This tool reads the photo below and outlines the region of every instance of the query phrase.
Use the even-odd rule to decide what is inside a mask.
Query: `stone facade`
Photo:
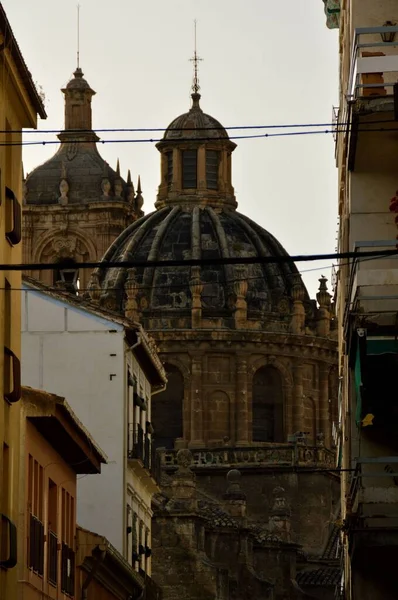
[[[73,262],[94,262],[100,260],[107,249],[127,225],[143,215],[142,208],[143,202],[140,180],[135,193],[129,170],[126,182],[121,176],[119,162],[114,171],[98,153],[96,143],[99,139],[92,130],[91,98],[95,93],[84,78],[81,69],[76,69],[73,78],[62,91],[65,96],[65,129],[58,136],[61,142],[60,148],[52,158],[28,174],[24,182],[23,207],[23,263],[51,263],[68,259],[71,269],[60,271],[28,271],[27,275],[32,275],[48,285],[58,285],[64,288],[87,288],[90,275],[90,270],[82,270],[79,274],[73,266]]]

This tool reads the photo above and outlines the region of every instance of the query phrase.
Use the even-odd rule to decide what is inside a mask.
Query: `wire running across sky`
[[[208,259],[164,260],[154,260],[150,261],[146,260],[136,261],[109,261],[74,263],[73,266],[76,269],[93,269],[98,268],[102,270],[113,268],[147,268],[170,267],[199,266],[232,265],[255,264],[272,264],[291,263],[324,260],[357,259],[398,256],[398,248],[390,250],[376,250],[360,252],[346,252],[323,254],[301,255],[292,256],[288,255],[276,256],[229,257]],[[66,261],[60,261],[53,263],[40,263],[4,264],[0,264],[0,271],[14,271],[61,270],[64,268],[70,268],[70,262]]]

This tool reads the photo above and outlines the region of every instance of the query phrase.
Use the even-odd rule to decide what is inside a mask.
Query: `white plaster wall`
[[[123,328],[110,321],[100,318],[34,291],[22,292],[22,385],[35,387],[64,396],[93,437],[108,456],[109,464],[103,465],[101,475],[79,476],[77,515],[79,524],[106,537],[122,554],[124,550],[125,531],[126,483],[124,479],[125,465],[125,380],[124,335]]]

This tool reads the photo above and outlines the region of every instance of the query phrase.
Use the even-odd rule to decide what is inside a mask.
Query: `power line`
[[[235,140],[268,138],[285,137],[293,137],[308,135],[333,134],[334,135],[341,132],[346,133],[348,128],[344,127],[343,129],[335,128],[316,131],[301,131],[273,133],[267,133],[251,135],[231,136],[224,139]],[[117,139],[99,140],[97,144],[134,143],[158,143],[164,141],[164,138],[144,138],[122,139]],[[42,140],[30,142],[28,141],[14,142],[0,142],[0,147],[9,146],[18,146],[57,145],[61,143],[59,140]],[[188,137],[170,140],[174,144],[189,142],[214,142],[214,137],[196,137],[193,139]],[[398,128],[372,128],[364,127],[362,130],[359,126],[357,130],[363,133],[386,132],[398,132]],[[83,144],[87,143],[87,140],[78,139],[70,140],[64,143]]]
[[[106,261],[96,262],[72,263],[75,269],[98,269],[120,268],[124,269],[131,268],[185,267],[196,266],[233,265],[256,264],[275,264],[303,262],[322,260],[330,260],[371,258],[393,256],[398,255],[398,249],[391,250],[378,250],[359,252],[349,252],[292,256],[288,255],[276,256],[234,257],[217,258],[211,259],[162,260],[118,261]],[[53,263],[40,263],[4,264],[0,264],[0,271],[47,270],[52,270],[71,269],[70,261],[60,261]]]
[[[264,129],[288,129],[301,128],[340,127],[350,126],[352,122],[326,122],[324,123],[298,123],[286,124],[256,125],[217,126],[205,127],[171,127],[155,127],[151,128],[147,127],[135,128],[109,128],[95,129],[95,133],[114,132],[147,132],[184,131],[198,131],[237,130]],[[71,133],[92,133],[93,129],[68,129],[60,131],[59,129],[27,129],[22,131],[25,134],[48,134]],[[394,119],[379,119],[366,121],[366,125],[373,124],[391,123],[397,121]],[[20,134],[22,130],[0,130],[0,134]]]

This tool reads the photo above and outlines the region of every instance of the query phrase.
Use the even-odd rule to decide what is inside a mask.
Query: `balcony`
[[[398,26],[390,26],[388,27],[372,27],[355,29],[352,51],[350,73],[348,85],[346,92],[348,98],[352,100],[370,100],[377,98],[392,97],[394,93],[394,85],[398,80],[398,41],[389,42],[383,41],[381,35],[398,34]]]
[[[225,469],[236,468],[247,470],[279,467],[285,470],[294,467],[313,469],[320,468],[335,469],[335,453],[322,446],[309,446],[297,443],[287,443],[285,444],[271,444],[256,447],[244,448],[223,448],[208,450],[192,450],[193,460],[193,469],[198,472],[202,470],[209,471],[225,467]],[[177,450],[164,450],[160,452],[162,468],[173,471],[177,469]]]
[[[158,483],[160,480],[160,456],[152,442],[152,440],[148,433],[144,433],[142,426],[138,424],[132,425],[131,423],[128,428],[128,458],[134,466],[149,472],[150,476]]]
[[[397,240],[377,240],[373,241],[357,241],[354,247],[354,252],[385,251],[386,255],[374,257],[355,258],[352,262],[349,280],[347,284],[346,303],[344,324],[346,328],[351,313],[369,317],[373,324],[385,329],[395,325],[396,315],[398,308],[398,254],[390,255],[396,250]]]
[[[74,596],[75,589],[75,553],[67,544],[63,542],[61,549],[61,591],[66,594],[70,596]]]
[[[33,571],[42,576],[44,572],[44,525],[38,518],[31,514],[30,513],[29,534],[29,550],[28,565]]]

